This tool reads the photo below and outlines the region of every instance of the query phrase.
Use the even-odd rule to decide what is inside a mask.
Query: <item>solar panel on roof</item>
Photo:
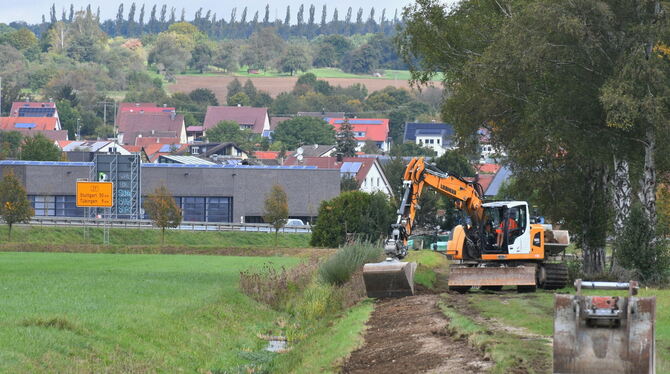
[[[53,117],[55,113],[56,108],[49,108],[43,107],[45,108],[37,107],[38,108],[30,107],[23,107],[18,109],[18,117]]]
[[[36,124],[32,123],[16,123],[15,126],[15,128],[31,129],[37,127]]]
[[[348,123],[355,124],[382,124],[385,122],[382,120],[367,120],[353,119],[348,121],[350,122]]]

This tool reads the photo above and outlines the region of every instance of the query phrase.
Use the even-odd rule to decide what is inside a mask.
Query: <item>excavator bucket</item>
[[[403,262],[393,259],[388,259],[378,263],[369,263],[364,265],[363,270],[363,275],[367,296],[373,298],[399,297],[410,296],[414,295],[414,275],[417,265],[415,262]]]
[[[536,286],[536,268],[532,266],[502,267],[468,267],[456,265],[450,268],[448,280],[448,286],[453,289],[458,289],[463,287],[514,286],[526,286],[531,287]]]
[[[586,282],[579,280],[575,283],[578,289],[577,295],[555,295],[555,309],[553,351],[553,372],[569,374],[574,373],[651,374],[655,373],[655,297],[636,297],[636,283]],[[611,289],[631,289],[630,297],[592,296],[584,296],[579,293],[582,283],[584,288]]]

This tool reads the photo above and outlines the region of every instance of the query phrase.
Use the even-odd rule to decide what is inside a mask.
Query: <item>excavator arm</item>
[[[399,207],[396,223],[392,225],[392,234],[385,244],[385,253],[390,257],[401,259],[407,255],[407,239],[411,235],[421,195],[425,186],[430,186],[438,192],[456,200],[456,207],[464,211],[470,218],[474,227],[480,227],[484,219],[483,201],[481,197],[483,193],[480,185],[475,182],[469,182],[457,176],[428,167],[423,158],[413,158],[406,168],[403,178],[404,191],[402,200]]]

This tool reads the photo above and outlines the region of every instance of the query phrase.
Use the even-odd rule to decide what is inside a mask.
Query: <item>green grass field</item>
[[[274,233],[243,232],[227,231],[202,231],[168,230],[166,233],[165,246],[204,247],[234,247],[239,248],[274,247]],[[103,244],[103,230],[99,228],[88,228],[88,237],[83,227],[58,227],[20,226],[13,229],[12,242],[17,243],[45,244],[49,245],[70,244]],[[161,230],[147,229],[110,229],[110,246],[161,246]],[[278,247],[287,248],[302,248],[309,247],[310,234],[299,234],[279,233]],[[0,228],[0,245],[7,242],[7,226],[3,224]]]
[[[359,74],[347,73],[338,68],[314,68],[304,72],[300,72],[294,75],[297,76],[307,73],[313,73],[319,78],[348,78],[371,79],[396,80],[401,80],[405,81],[411,78],[409,70],[384,70],[384,75],[380,77],[376,77],[368,74]],[[243,68],[229,75],[240,77],[274,77],[278,78],[285,77],[290,77],[290,73],[284,73],[274,70],[261,71],[257,74],[250,74]],[[199,74],[199,72],[191,71],[181,75],[204,76],[219,76],[224,74],[215,72]],[[442,75],[438,73],[432,81],[442,81]]]
[[[298,262],[295,258],[236,257],[35,253],[0,253],[0,373],[64,372],[72,373],[107,372],[220,372],[248,363],[245,353],[260,351],[266,343],[256,335],[277,333],[277,318],[285,318],[281,314],[251,300],[238,291],[239,270],[271,261],[276,265],[289,266]]]

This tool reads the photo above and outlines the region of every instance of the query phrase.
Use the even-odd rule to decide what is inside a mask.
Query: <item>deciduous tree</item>
[[[240,129],[239,123],[232,121],[222,121],[215,127],[207,130],[206,136],[209,141],[214,142],[232,142],[244,150],[248,152],[252,150],[256,141],[258,136],[247,129]]]
[[[303,144],[335,144],[335,132],[332,126],[319,118],[311,117],[297,117],[283,122],[278,125],[273,134],[273,139],[281,142],[287,146],[289,150],[294,149]]]
[[[8,226],[8,240],[11,240],[11,236],[12,228],[15,223],[27,223],[34,214],[34,212],[27,197],[26,190],[11,170],[4,175],[0,183],[0,217]]]
[[[33,136],[24,138],[21,148],[21,160],[44,161],[59,161],[62,153],[59,147],[51,140],[40,134]]]
[[[182,220],[182,215],[181,210],[177,205],[175,199],[165,185],[160,185],[152,193],[148,195],[144,203],[144,208],[148,215],[155,225],[161,229],[161,244],[164,244],[165,240],[165,232],[167,228],[174,228],[178,227]]]
[[[284,227],[288,219],[289,214],[288,199],[286,193],[281,185],[275,184],[265,198],[264,205],[264,215],[263,217],[265,222],[271,224],[275,231],[275,246],[277,246],[278,236],[279,230]]]
[[[288,72],[292,77],[296,71],[305,71],[309,69],[310,65],[309,57],[305,49],[300,46],[294,45],[288,47],[286,51],[278,61],[278,67],[281,72]]]

